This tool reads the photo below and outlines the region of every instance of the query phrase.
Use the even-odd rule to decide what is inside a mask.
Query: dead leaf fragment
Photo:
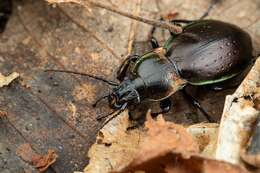
[[[58,156],[55,152],[54,150],[48,150],[48,153],[45,155],[40,155],[36,153],[32,149],[30,144],[26,143],[18,147],[16,153],[25,161],[30,163],[37,168],[39,172],[43,172],[48,169],[49,166],[53,164],[56,160]]]
[[[192,153],[198,153],[199,149],[198,144],[194,142],[193,137],[189,134],[188,134],[186,130],[183,126],[175,124],[171,122],[167,122],[163,119],[162,115],[157,116],[157,120],[153,120],[149,114],[147,116],[147,120],[145,124],[145,126],[148,130],[144,140],[140,145],[139,151],[135,156],[135,158],[131,164],[137,164],[144,161],[144,160],[148,160],[158,156],[160,156],[171,151],[174,151],[178,153],[182,153],[185,157],[187,157]]]
[[[148,114],[145,126],[148,130],[145,135],[143,141],[141,143],[138,151],[135,155],[135,157],[131,163],[123,169],[114,172],[127,173],[132,172],[159,173],[195,173],[226,173],[227,171],[230,173],[247,173],[246,169],[223,162],[211,159],[198,155],[199,147],[192,137],[183,126],[175,124],[171,122],[166,122],[160,115],[155,122]],[[215,127],[216,125],[211,127]]]
[[[206,158],[199,156],[195,155],[191,156],[188,158],[183,157],[183,155],[178,153],[172,152],[170,152],[163,155],[157,156],[151,159],[145,160],[142,162],[136,164],[132,164],[127,167],[119,173],[130,173],[128,172],[135,173],[139,172],[152,173],[205,173],[228,173],[226,172],[233,173],[249,173],[248,171],[243,168],[224,162]]]
[[[155,120],[152,119],[149,113],[147,115],[147,120],[145,123],[145,127],[147,130],[141,141],[139,149],[136,152],[132,161],[127,167],[128,168],[134,166],[132,165],[137,165],[141,164],[147,160],[153,160],[154,158],[163,156],[168,153],[174,151],[182,154],[184,158],[188,158],[191,153],[197,153],[199,150],[198,146],[193,140],[192,135],[188,134],[186,130],[183,126],[175,124],[171,122],[166,122],[161,115]],[[161,167],[157,165],[159,169],[153,168],[155,172],[160,172]],[[119,170],[121,169],[116,169]]]
[[[7,112],[2,110],[0,110],[0,118],[5,117],[7,116]]]
[[[15,72],[11,73],[10,75],[6,76],[5,76],[0,73],[0,88],[4,86],[6,86],[10,84],[13,80],[19,77],[19,73]]]

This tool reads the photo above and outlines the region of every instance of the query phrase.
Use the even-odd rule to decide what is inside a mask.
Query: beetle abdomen
[[[252,59],[252,45],[250,36],[245,32],[239,28],[237,26],[219,21],[211,20],[202,20],[204,21],[199,21],[187,26],[182,34],[181,34],[174,39],[168,53],[169,58],[176,63],[178,69],[181,77],[185,79],[194,85],[202,85],[220,82],[228,79],[243,71]]]

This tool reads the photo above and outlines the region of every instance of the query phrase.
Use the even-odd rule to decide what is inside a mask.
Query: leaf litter
[[[188,171],[187,168],[193,168],[190,170],[199,170],[203,169],[207,170],[207,166],[211,168],[210,171],[222,172],[219,170],[226,170],[226,167],[230,172],[237,170],[243,172],[244,170],[232,165],[231,165],[195,155],[205,150],[210,143],[216,138],[210,134],[203,136],[199,133],[195,133],[195,138],[190,138],[192,131],[187,126],[188,132],[185,132],[185,128],[175,124],[173,130],[174,133],[170,133],[168,128],[164,134],[164,130],[160,129],[162,124],[166,125],[169,122],[165,122],[160,116],[156,121],[148,118],[145,129],[137,129],[130,131],[125,131],[129,124],[127,112],[123,115],[118,117],[124,119],[117,124],[117,118],[102,129],[98,134],[96,143],[101,148],[96,148],[94,144],[89,152],[89,157],[91,158],[89,167],[91,163],[97,167],[101,167],[103,163],[106,163],[107,165],[104,171],[109,171],[115,168],[120,168],[124,171],[139,169],[141,167],[149,170],[151,167],[151,163],[155,165],[160,163],[162,159],[164,164],[168,161],[163,159],[165,155],[180,161],[176,167],[177,171]],[[187,147],[188,151],[186,151],[183,145],[176,132],[178,128],[181,134],[187,137],[191,143],[194,143],[194,147],[193,145]],[[168,138],[161,138],[164,140],[159,140],[162,134],[171,136],[175,142],[168,141]],[[154,156],[152,152],[149,158],[145,159],[147,151],[154,151],[158,154]],[[115,157],[110,158],[110,154],[105,152],[111,146],[111,153],[116,153],[119,155],[111,155]],[[164,168],[166,171],[173,170],[170,164]],[[213,132],[218,131],[218,127],[214,125],[209,129],[214,129]],[[97,150],[104,153],[100,156],[95,152]],[[97,157],[97,165],[92,159]],[[202,165],[203,168],[196,168],[196,165]],[[160,142],[163,142],[165,148],[161,147]],[[117,152],[120,145],[123,146],[119,152]],[[150,133],[147,126],[150,122]],[[208,156],[212,156],[213,152],[210,151]],[[154,144],[158,148],[151,146],[149,144]],[[119,147],[112,147],[118,143]],[[87,170],[88,166],[84,172],[92,172]],[[156,162],[151,162],[153,157]],[[203,140],[202,144],[196,144]],[[176,153],[175,149],[180,151]],[[131,143],[131,147],[127,145]],[[206,128],[203,125],[202,129]],[[150,139],[148,134],[151,134]],[[145,153],[142,152],[144,148]],[[128,159],[128,152],[130,153]],[[211,144],[214,145],[215,141]],[[158,139],[155,141],[152,139]],[[157,151],[159,147],[161,149]],[[203,133],[206,132],[202,130]],[[144,166],[148,165],[148,167]],[[99,168],[100,172],[102,172]]]
[[[29,143],[24,143],[26,144],[21,145],[18,147],[16,152],[24,161],[28,162],[34,166],[39,172],[43,172],[47,170],[49,166],[50,166],[55,162],[58,157],[54,150],[48,150],[47,154],[45,155],[41,155],[34,152],[36,151],[34,151]]]
[[[15,72],[11,73],[10,75],[6,76],[4,76],[4,75],[0,73],[0,88],[8,85],[14,80],[19,77],[19,73]]]
[[[208,130],[206,135],[202,135],[194,130],[187,130],[184,126],[165,121],[160,115],[157,120],[153,120],[148,113],[144,129],[135,129],[132,131],[127,131],[127,127],[129,124],[126,112],[123,117],[120,114],[120,118],[125,117],[125,121],[118,121],[117,124],[113,124],[117,118],[112,121],[107,125],[98,133],[96,143],[91,148],[89,152],[90,164],[85,168],[84,172],[108,172],[118,170],[117,172],[131,172],[135,171],[154,172],[228,172],[248,172],[244,168],[220,161],[214,160],[215,151],[218,146],[218,126],[211,124],[209,126],[213,127],[213,131]],[[73,2],[83,5],[88,3],[100,7],[99,4],[91,1],[48,1],[52,3]],[[197,127],[205,128],[205,124]],[[114,9],[110,11],[118,11]],[[202,130],[202,133],[207,132]],[[137,134],[134,132],[139,131]],[[210,146],[209,149],[206,147]],[[193,133],[194,137],[191,134]]]

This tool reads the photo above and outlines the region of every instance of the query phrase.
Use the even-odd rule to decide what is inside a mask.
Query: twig
[[[158,27],[160,27],[168,30],[172,32],[177,34],[182,32],[182,28],[180,27],[165,21],[160,21],[144,18],[140,16],[136,15],[126,12],[122,11],[118,9],[95,1],[89,0],[84,0],[86,1],[80,0],[46,0],[50,3],[66,3],[70,2],[79,4],[85,7],[87,7],[90,5],[104,9],[121,15],[138,21],[151,25]]]
[[[137,27],[137,21],[132,21],[131,24],[129,33],[128,42],[127,56],[131,54],[134,40],[135,39],[135,35]],[[137,4],[136,2],[136,7],[134,13],[134,15],[139,15],[141,6],[141,1],[143,0],[138,0]]]

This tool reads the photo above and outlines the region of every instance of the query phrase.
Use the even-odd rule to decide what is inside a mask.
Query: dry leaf
[[[53,164],[56,160],[58,156],[57,155],[54,150],[48,150],[48,153],[45,155],[40,155],[34,152],[30,144],[26,143],[18,147],[16,152],[23,160],[28,162],[30,163],[37,168],[39,172],[43,172],[48,169],[49,166]]]
[[[145,122],[145,129],[136,129],[128,131],[126,130],[129,125],[129,121],[128,114],[125,112],[112,121],[102,129],[99,133],[97,137],[96,143],[91,148],[88,154],[90,158],[90,164],[85,168],[84,172],[89,172],[93,173],[98,172],[109,172],[113,170],[119,170],[125,167],[136,157],[144,159],[155,157],[168,152],[173,151],[180,152],[187,157],[188,157],[190,153],[196,153],[200,150],[197,145],[193,140],[192,136],[186,132],[186,130],[183,126],[174,124],[175,123],[167,122],[161,117],[163,116],[158,116],[157,120],[153,120],[148,113],[146,124]],[[140,160],[134,160],[134,162],[140,162]],[[142,146],[140,149],[140,145]]]
[[[192,136],[188,134],[186,130],[183,126],[174,124],[174,123],[164,121],[164,120],[160,115],[157,121],[154,121],[149,115],[146,124],[146,126],[148,129],[147,133],[143,141],[140,145],[140,147],[133,160],[128,166],[121,170],[116,172],[124,173],[135,172],[158,173],[195,173],[226,173],[227,171],[230,173],[248,173],[245,169],[223,162],[203,157],[198,155],[199,149],[198,145],[194,141]]]
[[[0,110],[0,118],[5,117],[7,116],[7,112],[2,110]]]
[[[191,156],[188,158],[184,158],[182,154],[171,152],[166,153],[166,154],[154,157],[154,158],[146,160],[137,164],[132,164],[124,169],[124,170],[119,173],[138,173],[142,172],[149,173],[228,173],[249,173],[248,171],[243,168],[227,163],[224,162],[211,159],[205,158],[198,156]]]
[[[156,121],[152,119],[150,115],[148,113],[147,118],[147,120],[145,124],[145,126],[148,130],[143,142],[140,145],[139,152],[134,157],[139,159],[134,159],[131,164],[137,164],[155,157],[163,155],[168,152],[173,151],[178,153],[182,153],[184,155],[188,157],[191,153],[198,153],[199,149],[198,145],[194,142],[193,137],[189,134],[188,134],[186,130],[183,126],[175,124],[171,122],[166,122],[161,115],[158,116]]]
[[[124,112],[118,116],[107,124],[97,135],[96,143],[91,147],[88,153],[88,157],[90,158],[90,162],[88,166],[84,170],[84,172],[89,173],[101,173],[109,172],[115,168],[125,167],[133,158],[139,146],[140,141],[143,138],[144,132],[137,129],[132,130],[128,131],[126,129],[130,126],[129,121],[128,112]]]
[[[0,88],[4,86],[6,86],[10,84],[13,80],[19,77],[19,73],[15,72],[11,73],[10,75],[6,76],[5,76],[0,73]]]

